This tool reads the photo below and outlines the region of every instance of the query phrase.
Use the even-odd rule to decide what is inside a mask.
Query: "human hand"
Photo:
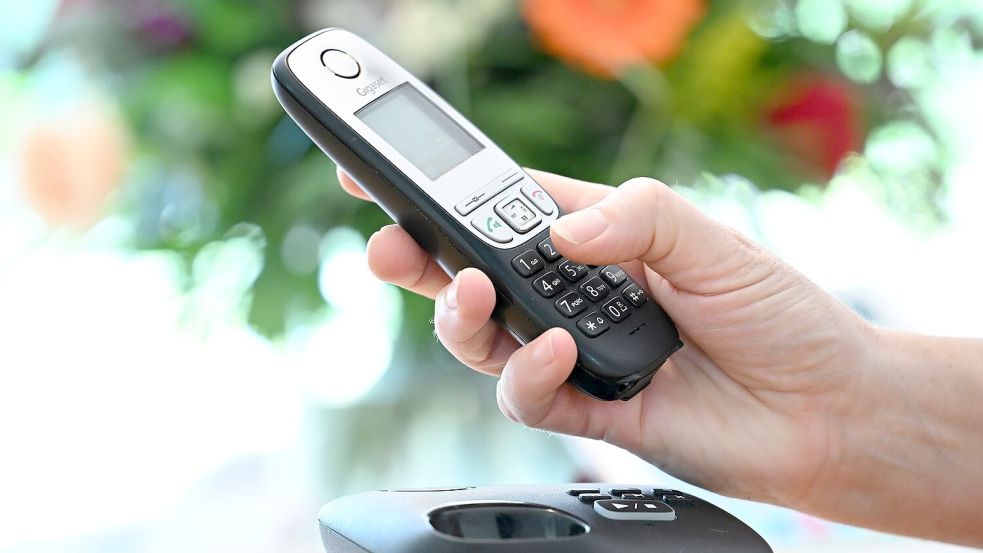
[[[822,485],[828,461],[842,444],[840,418],[851,400],[870,328],[847,308],[772,255],[729,228],[710,219],[663,184],[650,179],[634,179],[614,188],[539,172],[531,172],[568,214],[552,225],[552,237],[559,252],[576,261],[596,265],[620,263],[636,281],[642,283],[676,323],[686,347],[675,354],[640,395],[628,402],[600,402],[565,384],[578,355],[573,339],[564,329],[554,328],[522,347],[490,317],[496,299],[491,281],[477,269],[464,269],[452,281],[400,226],[391,225],[374,234],[367,245],[370,268],[379,278],[436,300],[435,326],[439,339],[459,360],[478,371],[500,377],[497,400],[505,416],[532,427],[608,441],[632,451],[675,476],[720,493],[795,507],[807,504],[814,486]],[[339,173],[341,186],[354,195],[368,199],[351,179]]]

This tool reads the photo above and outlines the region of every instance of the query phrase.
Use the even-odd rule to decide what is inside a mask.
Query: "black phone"
[[[451,275],[466,267],[475,267],[487,273],[498,293],[494,317],[523,344],[553,327],[568,328],[578,347],[578,360],[569,382],[600,400],[630,399],[648,384],[656,371],[683,344],[671,319],[619,266],[594,267],[563,258],[552,244],[548,227],[563,213],[546,191],[494,143],[438,95],[384,53],[351,32],[332,28],[313,33],[280,53],[272,68],[272,82],[277,98],[297,124]]]
[[[642,485],[593,484],[539,485],[409,489],[367,492],[338,498],[323,506],[318,517],[322,541],[328,553],[409,552],[450,553],[480,551],[490,553],[688,552],[713,553],[772,553],[765,539],[737,518],[701,498],[680,491]]]

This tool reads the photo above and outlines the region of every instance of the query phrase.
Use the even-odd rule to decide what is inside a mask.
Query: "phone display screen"
[[[356,116],[360,119],[429,178],[434,181],[484,148],[481,144],[408,82],[393,89],[357,112]]]

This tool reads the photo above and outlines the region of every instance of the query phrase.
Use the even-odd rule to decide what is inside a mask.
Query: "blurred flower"
[[[524,0],[523,14],[533,31],[548,51],[569,63],[599,77],[610,78],[632,65],[648,61],[665,62],[678,52],[692,27],[702,19],[706,9],[703,0]]]
[[[779,94],[778,99],[767,112],[767,124],[777,132],[780,142],[801,161],[819,170],[828,178],[834,174],[841,160],[850,153],[858,151],[862,146],[863,138],[859,120],[859,108],[846,85],[837,81],[813,77],[800,77],[785,86]]]
[[[162,50],[172,49],[187,43],[192,37],[192,30],[188,22],[177,13],[165,5],[140,4],[132,6],[133,30],[146,41]]]
[[[76,107],[58,118],[50,118],[37,123],[27,130],[23,139],[20,162],[23,193],[27,201],[50,226],[68,226],[77,229],[87,228],[100,217],[106,197],[119,185],[126,165],[128,145],[127,134],[118,115],[106,106],[87,104]]]

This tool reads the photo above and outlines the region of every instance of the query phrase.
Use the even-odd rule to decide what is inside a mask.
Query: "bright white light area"
[[[940,160],[938,147],[919,126],[904,120],[886,124],[870,134],[864,158],[854,161],[822,191],[809,197],[778,191],[759,193],[739,178],[722,179],[720,189],[702,192],[685,190],[703,209],[760,242],[829,291],[856,306],[862,306],[878,323],[897,328],[932,334],[983,337],[983,296],[979,289],[983,273],[980,239],[983,235],[983,187],[979,176],[983,174],[983,138],[978,131],[983,125],[983,111],[978,100],[983,94],[983,56],[968,54],[953,46],[952,56],[963,63],[942,66],[932,83],[914,92],[918,102],[929,115],[928,123],[940,138],[948,157]],[[939,166],[942,182],[941,199],[944,221],[935,228],[926,229],[900,215],[878,195],[880,175],[903,175]],[[904,177],[897,179],[897,186],[904,186]]]
[[[41,244],[26,255],[0,260],[0,336],[6,337],[0,353],[0,442],[3,469],[0,474],[0,548],[34,540],[53,540],[123,527],[161,516],[211,472],[243,454],[281,449],[291,442],[300,424],[300,392],[285,363],[268,342],[237,323],[212,327],[204,340],[181,332],[187,301],[180,288],[180,266],[172,254],[149,253],[130,255],[72,244]]]
[[[322,261],[319,271],[319,288],[331,308],[314,322],[296,329],[290,337],[291,344],[298,353],[306,389],[314,401],[324,406],[343,407],[358,401],[376,384],[390,365],[402,315],[401,299],[396,289],[377,280],[367,268],[364,239],[353,229],[339,228],[328,233],[322,241],[321,253]]]

